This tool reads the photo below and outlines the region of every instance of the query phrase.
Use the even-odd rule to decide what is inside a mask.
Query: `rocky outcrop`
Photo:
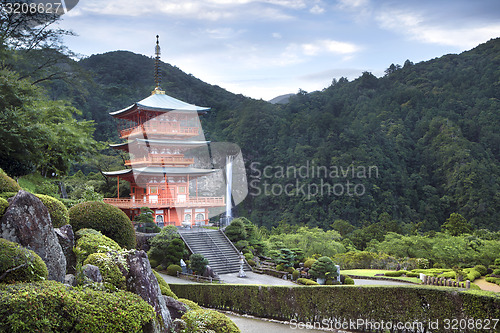
[[[82,267],[82,271],[83,275],[92,281],[98,283],[102,283],[103,281],[102,275],[98,267],[94,265],[88,264],[87,264]]]
[[[75,274],[76,270],[76,256],[73,250],[73,248],[75,245],[74,233],[71,225],[67,224],[59,228],[54,229],[60,245],[61,245],[62,250],[66,259],[66,274]]]
[[[66,271],[66,259],[56,236],[48,210],[38,198],[32,194],[25,191],[19,191],[17,195],[12,199],[8,208],[0,220],[0,237],[17,243],[37,253],[46,264],[48,271],[48,279],[60,282],[64,282]]]
[[[150,245],[149,240],[159,234],[157,233],[146,233],[136,232],[136,243],[137,241],[136,247],[138,250],[142,250],[146,252],[150,250]]]
[[[130,253],[127,257],[127,262],[129,269],[126,278],[127,290],[138,295],[155,309],[155,311],[159,317],[163,319],[159,326],[154,329],[154,331],[168,331],[171,325],[171,317],[163,296],[162,295],[158,282],[151,268],[147,255],[144,251],[137,251],[137,250]]]
[[[171,318],[174,319],[178,319],[182,317],[189,309],[187,305],[169,296],[162,296],[165,300],[166,305],[170,313]]]

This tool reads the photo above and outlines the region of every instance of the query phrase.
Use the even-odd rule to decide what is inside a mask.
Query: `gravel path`
[[[482,278],[474,280],[474,284],[478,285],[481,289],[481,290],[497,292],[500,292],[500,286],[493,283],[487,282],[483,276]]]

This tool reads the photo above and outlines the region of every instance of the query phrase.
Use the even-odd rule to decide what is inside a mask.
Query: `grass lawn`
[[[341,270],[341,274],[352,275],[360,276],[375,277],[376,274],[383,274],[389,270],[371,269],[354,269],[352,270]],[[419,283],[421,282],[419,278],[411,277],[389,277],[385,276],[385,278],[389,278],[397,280],[409,281],[412,282]]]

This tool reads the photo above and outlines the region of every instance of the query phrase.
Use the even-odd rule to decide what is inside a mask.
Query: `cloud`
[[[456,23],[443,21],[439,22],[434,22],[427,20],[424,14],[402,10],[395,9],[381,11],[376,18],[379,24],[383,29],[395,31],[409,36],[411,39],[426,43],[437,44],[462,48],[471,48],[483,42],[492,38],[498,37],[500,29],[500,23],[487,23],[468,25],[468,22],[460,20],[460,23]]]
[[[244,33],[246,31],[242,29],[236,30],[232,28],[215,28],[213,29],[206,29],[202,31],[202,33],[212,39],[230,39],[235,38]]]
[[[316,4],[316,5],[311,8],[310,11],[313,14],[321,14],[325,12],[325,9],[320,6]]]
[[[301,48],[304,54],[310,56],[315,56],[321,53],[329,53],[346,55],[355,53],[361,49],[354,44],[350,43],[331,40],[326,39],[324,40],[318,40],[312,43],[306,43],[301,45]]]

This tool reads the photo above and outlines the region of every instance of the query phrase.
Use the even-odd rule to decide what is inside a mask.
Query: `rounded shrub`
[[[17,192],[22,189],[16,181],[7,175],[4,171],[0,169],[0,192]]]
[[[48,277],[48,271],[45,263],[36,253],[23,247],[16,243],[0,238],[0,276],[6,274],[0,281],[1,282],[27,282],[43,280]]]
[[[320,278],[329,278],[327,277],[333,278],[337,277],[339,273],[337,269],[337,268],[333,262],[329,257],[324,256],[319,258],[318,259],[315,263],[314,263],[309,271],[309,275],[310,273],[313,277]]]
[[[91,229],[80,229],[75,234],[77,238],[75,249],[75,252],[78,262],[81,263],[90,255],[94,253],[105,253],[112,250],[120,251],[122,248],[115,241],[110,238],[103,235],[98,231]]]
[[[251,259],[247,261],[248,263],[251,267],[255,267],[256,266],[256,262],[253,260]]]
[[[171,276],[177,276],[177,273],[181,273],[182,272],[182,268],[178,265],[172,264],[167,267],[167,274]]]
[[[473,268],[481,274],[481,276],[483,276],[487,274],[487,268],[483,265],[477,265]]]
[[[167,283],[161,276],[159,273],[154,270],[153,269],[153,273],[157,279],[162,295],[171,297],[175,299],[178,299],[178,297],[171,291],[170,287]]]
[[[204,272],[209,262],[208,261],[203,255],[198,253],[195,253],[190,256],[189,261],[190,259],[190,267],[193,271],[199,275],[203,275]]]
[[[4,198],[0,198],[0,218],[2,217],[9,205],[8,201],[5,199]]]
[[[103,202],[95,201],[91,201],[78,204],[69,209],[69,215],[70,223],[75,231],[85,228],[90,228],[100,231],[106,236],[116,241],[119,245],[128,249],[135,248],[136,244],[135,233],[132,223],[126,214],[118,208]]]
[[[353,279],[351,277],[347,276],[346,275],[343,283],[343,284],[348,285],[353,285],[355,284]]]
[[[404,270],[401,270],[397,271],[393,271],[385,272],[384,275],[390,277],[400,277],[404,274],[406,275],[408,272]]]
[[[294,281],[295,279],[295,281],[299,278],[300,274],[301,273],[297,270],[294,270],[292,273],[292,277]]]
[[[307,259],[304,263],[304,267],[307,268],[311,268],[312,266],[316,261],[316,259],[308,258],[310,259]]]
[[[60,283],[53,281],[45,281],[33,283],[21,283],[9,285],[0,285],[0,331],[13,333],[36,332],[112,333],[119,332],[140,332],[156,318],[155,309],[139,296],[125,291],[119,291],[112,293],[97,291],[88,288],[78,289],[70,289]]]
[[[62,202],[55,198],[47,195],[41,194],[35,194],[42,202],[47,208],[52,221],[53,227],[58,228],[69,223],[69,219],[68,210]]]
[[[247,261],[250,260],[252,260],[254,257],[252,253],[248,252],[249,253],[245,253],[244,256]]]
[[[310,279],[302,278],[298,278],[297,281],[297,283],[305,285],[319,285],[319,283],[317,283],[317,282]]]
[[[189,311],[184,314],[181,319],[187,323],[187,332],[196,332],[207,331],[211,330],[216,333],[237,333],[241,332],[231,319],[225,315],[214,310],[204,309],[199,309],[197,310]]]
[[[99,269],[103,278],[103,282],[108,289],[111,290],[118,289],[122,290],[126,290],[126,283],[125,278],[119,269],[118,264],[114,259],[111,253],[93,253],[88,256],[83,265],[89,264],[97,266]]]
[[[284,271],[284,266],[282,264],[278,264],[276,267],[276,270],[279,271]]]
[[[188,306],[191,310],[199,310],[203,308],[197,304],[197,303],[187,299],[180,298],[177,300],[183,303]]]

